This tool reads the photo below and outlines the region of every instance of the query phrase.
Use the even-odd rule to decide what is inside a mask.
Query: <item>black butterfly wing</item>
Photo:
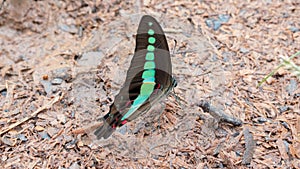
[[[110,110],[108,114],[104,116],[104,123],[103,127],[96,130],[94,134],[99,138],[103,137],[105,138],[109,137],[116,127],[120,126],[131,120],[135,119],[140,114],[146,111],[173,87],[175,81],[172,77],[172,70],[169,49],[164,33],[158,22],[153,17],[146,15],[142,17],[139,25],[136,38],[136,45],[135,52],[128,70],[125,82],[121,90],[115,97],[114,103],[110,106]]]
[[[127,99],[131,101],[135,100],[141,93],[140,90],[144,80],[142,77],[143,73],[146,71],[145,66],[145,62],[147,62],[147,57],[149,45],[154,45],[153,55],[154,53],[155,73],[155,92],[139,107],[137,112],[131,114],[127,119],[132,120],[136,117],[132,114],[139,114],[149,109],[147,107],[150,102],[151,105],[152,103],[166,93],[169,89],[172,84],[172,67],[169,50],[168,44],[164,33],[161,27],[157,21],[153,17],[146,15],[142,17],[139,25],[136,38],[136,46],[134,55],[132,59],[131,64],[128,71],[125,83],[123,87],[120,92],[120,95],[117,95],[115,100],[116,104],[123,105],[129,102]],[[151,39],[155,39],[154,43],[150,43]],[[126,102],[123,101],[124,95]],[[124,111],[126,112],[124,115],[129,112]]]

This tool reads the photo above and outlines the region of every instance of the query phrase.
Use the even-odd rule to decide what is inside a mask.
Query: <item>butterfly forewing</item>
[[[122,88],[115,98],[114,102],[110,107],[110,111],[104,118],[105,122],[112,128],[123,125],[125,121],[135,119],[140,114],[150,109],[151,105],[158,101],[162,96],[167,94],[173,86],[172,85],[173,80],[172,77],[172,70],[169,49],[166,39],[162,29],[156,20],[150,16],[146,15],[142,17],[139,25],[136,38],[136,45],[135,52],[128,70],[125,82]],[[112,133],[105,133],[103,129],[98,129],[95,133],[99,138],[103,137],[107,137]]]
[[[131,64],[129,68],[124,86],[123,91],[120,92],[124,99],[124,97],[127,92],[129,100],[134,100],[138,98],[142,94],[141,91],[142,85],[145,84],[145,79],[143,78],[143,74],[149,73],[149,74],[153,73],[154,75],[155,88],[159,87],[160,90],[165,91],[169,88],[171,84],[171,80],[172,70],[169,49],[166,39],[162,29],[156,20],[152,17],[147,15],[142,18],[138,28],[138,33],[136,37],[136,46],[134,55],[132,59]],[[157,94],[152,96],[149,96],[148,100],[144,100],[144,104],[152,97],[156,97],[161,96]]]

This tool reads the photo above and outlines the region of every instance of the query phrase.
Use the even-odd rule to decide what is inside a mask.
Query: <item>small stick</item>
[[[41,107],[31,114],[29,115],[31,116],[26,117],[19,121],[13,124],[12,124],[7,128],[1,131],[0,132],[0,136],[5,133],[14,128],[25,122],[39,114],[41,112],[47,109],[50,109],[52,106],[54,104],[60,100],[64,97],[64,94],[61,92],[57,94],[54,99],[53,99],[46,104]]]
[[[212,115],[213,117],[222,122],[226,122],[231,124],[235,126],[240,126],[242,125],[242,121],[241,120],[234,117],[228,115],[222,111],[217,109],[211,105],[206,101],[202,101],[204,100],[200,101],[201,102],[196,105],[202,108],[204,112],[206,112]]]
[[[251,134],[248,128],[247,128],[243,130],[244,134],[245,142],[245,147],[246,149],[243,157],[242,164],[246,165],[250,164],[254,154],[255,149],[255,145],[256,143],[254,139],[253,138],[252,132]]]

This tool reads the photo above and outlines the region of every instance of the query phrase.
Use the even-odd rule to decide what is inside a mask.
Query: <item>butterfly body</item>
[[[141,114],[149,110],[153,104],[159,101],[162,97],[170,92],[172,88],[176,86],[176,81],[172,76],[172,71],[170,55],[168,45],[163,30],[155,19],[150,16],[146,15],[142,17],[139,25],[136,38],[136,45],[135,52],[128,71],[125,82],[119,93],[115,97],[114,103],[110,106],[110,110],[103,118],[104,124],[93,133],[97,136],[97,139],[104,138],[108,138],[113,132],[117,128],[136,118]]]

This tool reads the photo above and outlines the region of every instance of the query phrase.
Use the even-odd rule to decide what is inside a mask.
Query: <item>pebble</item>
[[[51,80],[51,84],[54,85],[60,85],[63,81],[63,79],[59,78],[53,78],[55,79]]]
[[[38,132],[39,135],[44,139],[50,139],[50,137],[47,132],[43,131],[42,132]]]

